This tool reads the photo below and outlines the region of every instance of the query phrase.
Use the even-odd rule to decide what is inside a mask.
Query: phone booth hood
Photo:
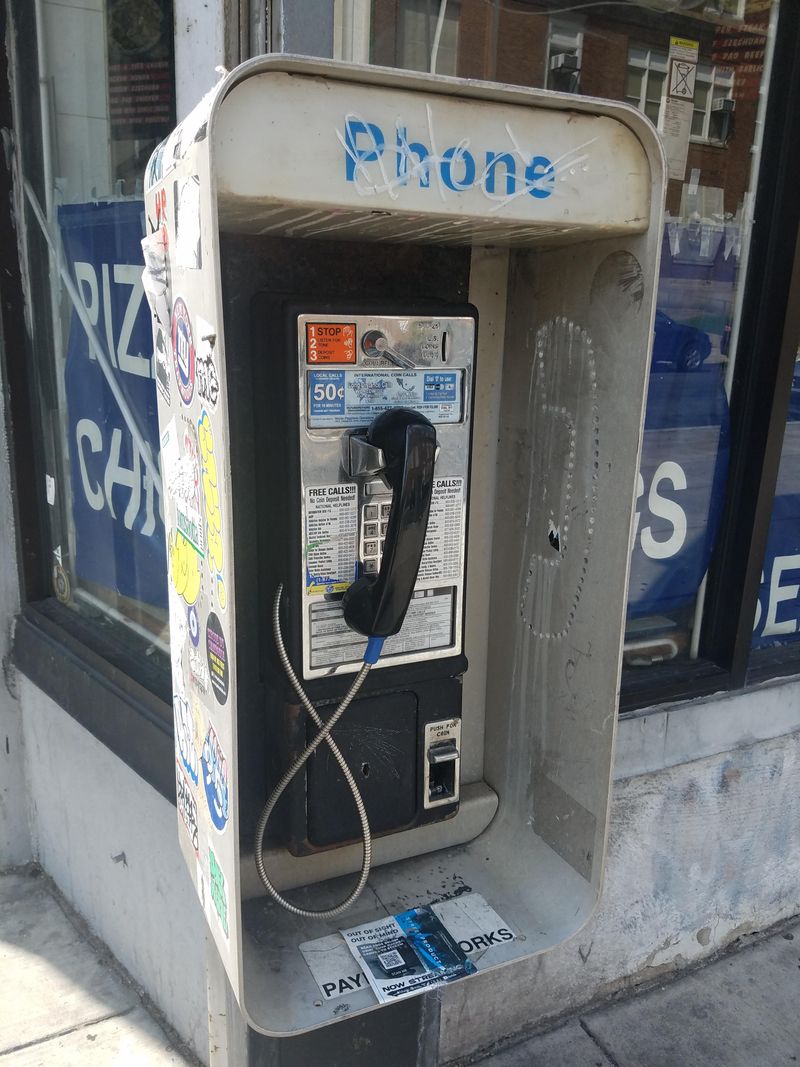
[[[168,558],[180,845],[234,993],[250,1026],[269,1035],[298,1033],[380,1005],[365,982],[335,987],[359,969],[337,932],[420,906],[448,913],[479,974],[442,989],[442,996],[465,997],[482,972],[540,953],[574,935],[589,918],[601,894],[632,527],[661,238],[664,168],[658,135],[643,114],[625,104],[509,86],[276,55],[254,59],[226,75],[152,155],[146,174],[145,284],[153,315]],[[479,309],[466,574],[461,806],[455,819],[377,839],[370,883],[351,913],[332,921],[297,919],[269,902],[255,874],[250,831],[261,796],[251,776],[266,747],[257,644],[272,639],[254,594],[259,564],[249,524],[261,466],[281,457],[253,456],[249,427],[281,411],[253,409],[247,385],[253,360],[282,356],[255,354],[246,316],[253,291],[271,283],[312,300],[320,278],[359,277],[359,260],[385,265],[394,285],[411,292],[416,277]],[[304,856],[272,848],[269,866],[280,886],[316,903],[337,900],[361,863],[358,844]],[[512,937],[491,936],[499,920]]]

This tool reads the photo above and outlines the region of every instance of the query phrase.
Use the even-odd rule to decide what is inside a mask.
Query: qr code
[[[403,958],[399,952],[395,950],[390,951],[378,955],[378,960],[381,966],[386,970],[404,966],[404,962]]]

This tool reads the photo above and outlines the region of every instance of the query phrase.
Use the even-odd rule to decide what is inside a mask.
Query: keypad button
[[[363,566],[364,573],[369,574],[376,574],[378,570],[377,560],[373,559],[368,559],[364,561]]]
[[[375,520],[378,518],[378,505],[366,505],[364,508],[364,521]]]
[[[378,534],[378,523],[367,523],[364,527],[364,537],[367,538],[376,537]]]
[[[364,541],[364,556],[376,556],[378,551],[378,542],[374,540],[370,541]]]
[[[381,536],[385,536],[386,532],[387,532],[388,522],[382,522],[380,525],[380,530]]]
[[[380,552],[382,555],[384,548],[384,539],[380,539]]]
[[[390,513],[391,505],[390,503],[382,503],[381,506],[381,519],[387,519]]]

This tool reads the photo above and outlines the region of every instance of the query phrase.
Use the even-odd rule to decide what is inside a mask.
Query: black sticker
[[[206,627],[206,637],[207,659],[210,678],[215,697],[220,704],[224,704],[228,698],[229,678],[226,643],[224,633],[218,616],[212,612],[209,616]]]

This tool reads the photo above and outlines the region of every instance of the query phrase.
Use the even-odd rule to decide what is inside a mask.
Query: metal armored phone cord
[[[330,733],[358,693],[370,670],[379,657],[383,643],[382,639],[369,638],[363,664],[349,690],[332,716],[324,723],[299,682],[286,651],[280,626],[280,606],[283,589],[282,582],[277,589],[273,606],[273,634],[278,655],[287,677],[305,709],[320,730],[313,740],[287,770],[273,790],[262,811],[256,828],[254,852],[257,871],[265,887],[274,900],[286,910],[301,917],[329,919],[340,915],[354,904],[366,884],[371,866],[372,852],[371,832],[364,802],[352,773]],[[363,848],[363,856],[359,880],[347,898],[333,908],[315,910],[298,907],[283,897],[270,880],[265,868],[263,856],[263,844],[266,827],[276,805],[286,788],[314,752],[323,742],[327,743],[342,772],[353,797],[361,825]]]

